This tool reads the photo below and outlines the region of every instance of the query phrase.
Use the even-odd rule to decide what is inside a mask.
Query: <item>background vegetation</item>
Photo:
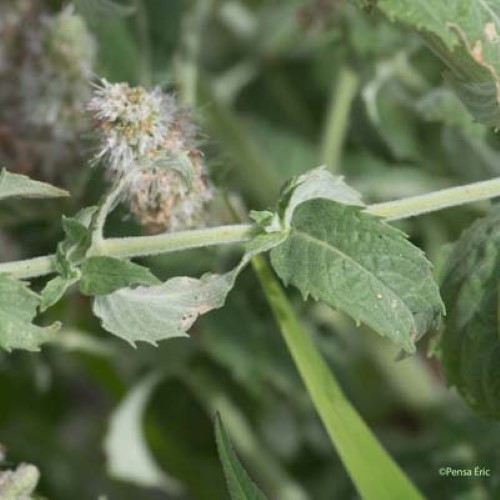
[[[138,0],[122,6],[102,0],[81,0],[75,4],[98,43],[95,74],[116,81],[173,89],[184,103],[194,109],[203,134],[202,148],[217,192],[210,220],[229,223],[235,218],[227,208],[227,201],[240,208],[264,209],[275,203],[281,185],[290,177],[323,163],[360,191],[369,204],[500,176],[500,140],[497,134],[474,122],[442,78],[443,65],[417,35],[386,20],[381,14],[338,0]],[[42,473],[38,493],[50,499],[138,499],[174,498],[221,499],[227,495],[213,432],[213,416],[218,409],[245,467],[269,497],[282,500],[352,498],[357,494],[329,441],[287,351],[255,275],[250,268],[243,273],[226,306],[201,318],[190,332],[190,339],[173,339],[154,347],[140,343],[136,349],[104,332],[90,312],[89,300],[74,291],[43,317],[45,323],[61,319],[65,325],[57,341],[44,347],[41,353],[0,352],[0,441],[6,450],[5,466],[26,462],[36,464]],[[446,388],[438,360],[425,357],[433,336],[419,343],[419,355],[395,363],[396,347],[319,302],[305,301],[291,288],[288,296],[348,397],[397,462],[428,498],[495,498],[500,491],[498,469],[500,432],[495,424],[474,414],[454,391]],[[71,200],[1,204],[0,258],[5,261],[50,253],[61,236],[60,218],[96,201],[106,181],[100,168],[88,168],[94,140],[88,131],[79,145],[80,162],[36,172],[38,180],[57,181],[73,193]],[[433,261],[438,278],[449,247],[472,222],[489,210],[488,202],[443,211],[396,223]],[[238,260],[238,251],[214,248],[144,259],[159,278],[227,270]],[[111,216],[108,234],[139,234],[141,230],[122,207]],[[443,465],[459,469],[485,467],[493,472],[490,477],[441,477],[438,471]],[[24,172],[9,148],[13,143],[0,137],[1,161],[10,169]],[[9,101],[8,87],[0,85],[0,102]],[[47,1],[47,8],[57,11],[63,6],[57,1]]]

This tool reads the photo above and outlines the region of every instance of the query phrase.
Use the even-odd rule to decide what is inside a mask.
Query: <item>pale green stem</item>
[[[182,231],[152,236],[117,238],[107,239],[103,241],[102,250],[105,255],[109,255],[117,257],[136,257],[145,256],[216,245],[227,244],[242,243],[250,240],[256,228],[251,224],[238,224],[225,226],[187,231]]]
[[[55,255],[48,255],[29,259],[4,263],[0,264],[0,274],[9,274],[17,278],[22,279],[35,278],[33,277],[43,276],[55,272]]]
[[[151,42],[149,36],[150,31],[149,28],[148,16],[146,8],[144,4],[144,0],[134,0],[134,2],[136,13],[136,21],[137,31],[140,45],[141,59],[140,57],[141,69],[140,67],[141,83],[146,87],[152,86],[152,51]]]
[[[343,67],[340,71],[336,81],[334,85],[324,129],[321,152],[322,163],[327,166],[331,172],[338,172],[340,169],[340,159],[349,122],[349,116],[352,104],[358,88],[359,79],[357,75],[347,67]]]
[[[103,239],[99,246],[99,255],[127,258],[138,257],[217,245],[243,243],[250,240],[255,230],[254,226],[250,224],[240,224],[163,234],[154,236]],[[55,272],[55,254],[42,257],[0,264],[0,274],[5,273],[10,274],[20,279],[26,279],[49,274]]]
[[[362,498],[373,500],[381,500],[422,499],[421,495],[378,441],[356,410],[346,398],[336,379],[313,342],[310,335],[302,326],[293,308],[264,258],[259,256],[252,259],[252,265],[260,281],[284,340],[320,417],[351,478]]]
[[[119,257],[135,257],[172,252],[186,249],[249,241],[256,227],[248,224],[241,224],[189,231],[185,231],[154,236],[121,238],[103,239],[97,247],[99,255],[107,255]],[[488,181],[480,182],[396,201],[371,205],[366,209],[369,213],[390,220],[397,220],[477,201],[500,197],[500,178]],[[0,264],[0,273],[8,273],[18,278],[26,279],[49,274],[55,271],[53,255],[31,259]],[[112,204],[112,196],[107,201]]]
[[[92,218],[91,226],[92,234],[92,247],[88,255],[94,255],[101,254],[101,249],[104,239],[103,232],[105,223],[108,215],[116,205],[122,193],[126,186],[130,181],[132,174],[129,174],[114,183],[110,190],[103,195],[102,200],[99,204],[99,208]]]
[[[199,74],[199,59],[203,41],[202,38],[205,25],[209,15],[213,8],[213,0],[196,0],[193,5],[187,12],[183,20],[182,39],[182,49],[180,61],[178,65],[181,101],[193,109],[197,107],[197,94]]]
[[[368,207],[367,210],[371,214],[382,217],[389,221],[403,219],[468,203],[481,201],[497,197],[500,197],[500,178],[479,182],[457,187],[445,189],[427,194],[411,197],[405,199],[375,204]]]

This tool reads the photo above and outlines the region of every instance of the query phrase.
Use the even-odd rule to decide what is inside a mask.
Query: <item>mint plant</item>
[[[220,392],[216,365],[232,363],[236,382],[249,378],[246,365],[253,352],[238,347],[238,332],[232,332],[227,351],[212,345],[214,359],[206,363],[197,350],[199,324],[224,311],[234,299],[245,315],[251,310],[239,294],[251,267],[262,289],[250,302],[263,303],[272,316],[310,399],[358,494],[363,498],[424,498],[418,480],[399,466],[350,400],[350,391],[320,348],[319,325],[327,314],[332,326],[342,324],[349,337],[345,342],[377,342],[366,329],[384,337],[381,349],[396,348],[398,363],[412,358],[426,339],[450,386],[455,386],[467,405],[481,416],[498,420],[500,408],[497,384],[500,219],[494,199],[500,196],[500,182],[494,132],[498,127],[498,6],[494,0],[474,2],[455,0],[447,5],[386,0],[353,2],[343,7],[341,23],[331,4],[321,16],[321,1],[304,7],[301,18],[307,30],[336,30],[349,39],[327,109],[319,157],[279,172],[266,148],[266,127],[252,139],[230,109],[235,98],[260,69],[261,58],[281,56],[280,50],[316,51],[325,41],[316,34],[302,46],[285,24],[282,42],[267,36],[261,51],[212,81],[199,75],[202,41],[195,38],[192,27],[204,28],[212,8],[195,1],[184,22],[188,26],[176,66],[179,93],[165,91],[166,85],[148,85],[155,78],[145,3],[138,1],[133,9],[107,1],[93,5],[83,0],[56,13],[17,5],[11,8],[8,27],[14,38],[0,51],[0,77],[4,67],[17,75],[16,63],[22,62],[20,75],[35,73],[42,79],[32,96],[23,88],[15,98],[27,106],[13,128],[47,136],[47,149],[36,159],[42,166],[52,150],[80,143],[82,131],[92,132],[93,150],[75,184],[58,175],[25,176],[15,162],[0,172],[0,205],[21,207],[35,201],[65,208],[60,223],[51,227],[53,253],[0,262],[0,348],[14,358],[21,351],[44,351],[76,342],[80,350],[105,358],[119,348],[134,358],[143,344],[174,350],[180,337],[193,361],[150,371],[118,408],[111,422],[105,449],[112,474],[127,481],[123,435],[133,434],[134,466],[129,481],[181,495],[184,486],[161,468],[145,445],[138,423],[145,415],[147,401],[176,375],[215,418],[216,442],[231,499],[267,498],[304,499],[311,497],[253,435],[251,421]],[[442,153],[430,137],[441,126],[443,148],[474,153],[488,175],[468,173],[467,158],[456,161],[470,182],[454,183],[444,176],[395,199],[368,203],[376,189],[390,190],[392,171],[373,151],[351,154],[345,147],[350,116],[356,117],[357,98],[365,107],[362,132],[375,125],[377,148],[410,173],[423,159],[439,163]],[[109,76],[91,78],[97,46],[92,34],[93,14],[105,10],[123,27],[134,17],[141,45],[140,83]],[[395,29],[382,15],[419,35],[446,67],[443,86],[431,89],[411,59],[419,43],[413,39],[397,53],[377,54],[369,79],[349,62],[350,50],[364,63],[376,49],[363,36],[391,40]],[[304,157],[310,156],[307,144],[307,114],[285,79],[272,72],[270,84],[296,130],[277,137],[288,149],[299,145]],[[195,119],[197,110],[208,115],[207,130],[227,143],[236,165],[236,191],[209,174],[210,147]],[[85,338],[61,307],[75,291],[91,304],[91,322],[111,335]],[[252,28],[260,22],[242,2],[218,11],[218,21],[247,41],[259,36]],[[433,226],[429,217],[441,211],[459,215],[472,202],[477,211],[467,214],[472,223],[452,245],[445,245],[444,224]],[[294,403],[301,419],[304,413],[304,398],[271,362],[262,377]],[[12,41],[23,40],[22,21],[30,18],[46,51],[34,58],[27,43],[16,56]],[[179,271],[193,250],[226,252],[237,259],[196,261],[196,274]],[[371,164],[384,180],[360,182],[355,168],[341,176],[344,163]],[[422,224],[437,244],[426,252],[406,233],[411,224]],[[236,455],[240,453],[258,471],[263,483],[252,480]],[[119,210],[133,224],[136,234],[113,222]],[[94,181],[100,198],[81,195],[84,183]],[[416,119],[425,124],[423,147],[411,127]],[[0,473],[0,492],[19,471]],[[253,398],[261,391],[258,380],[245,381]],[[163,442],[157,437],[167,455],[182,444]],[[205,336],[217,338],[218,328],[211,326]],[[188,468],[189,452],[182,451],[184,467]],[[161,258],[168,272],[153,264]],[[30,496],[38,479],[28,487]],[[402,99],[398,108],[391,99]]]

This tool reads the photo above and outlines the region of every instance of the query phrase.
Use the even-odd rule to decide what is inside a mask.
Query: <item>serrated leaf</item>
[[[81,270],[80,289],[83,294],[93,296],[110,294],[119,289],[129,287],[140,285],[157,285],[161,283],[147,268],[131,262],[127,260],[106,256],[94,256],[86,259],[81,266]]]
[[[376,438],[353,406],[346,398],[339,384],[320,353],[308,331],[302,326],[293,307],[263,257],[257,257],[252,263],[289,351],[328,434],[362,499],[424,499]]]
[[[98,296],[94,299],[93,308],[94,314],[101,319],[103,328],[134,345],[140,340],[155,345],[158,341],[170,338],[187,336],[187,332],[198,316],[223,305],[226,297],[234,283],[235,275],[233,271],[222,275],[207,274],[198,279],[187,277],[179,277],[173,278],[161,285],[146,287],[140,286],[136,288],[123,288],[108,295]]]
[[[110,294],[95,297],[93,304],[94,314],[101,319],[103,328],[134,345],[139,341],[149,342],[155,346],[158,341],[170,338],[187,336],[187,332],[199,316],[224,305],[227,295],[233,287],[238,276],[253,256],[273,248],[286,238],[286,233],[260,234],[246,245],[246,251],[238,265],[232,270],[224,274],[205,274],[199,279],[187,277],[177,277],[157,286],[130,288],[123,288]]]
[[[435,325],[444,311],[438,288],[433,279],[430,265],[421,251],[408,242],[403,233],[356,207],[346,206],[327,200],[310,200],[296,208],[288,239],[271,251],[271,261],[274,268],[285,284],[292,284],[299,288],[305,298],[309,294],[345,312],[359,322],[363,322],[410,353],[415,351],[415,341]]]
[[[142,422],[146,408],[152,393],[161,379],[160,375],[154,374],[146,378],[136,385],[114,411],[111,416],[108,431],[104,441],[104,449],[106,457],[107,469],[113,478],[132,483],[145,487],[157,487],[171,494],[178,494],[182,488],[176,480],[166,475],[157,464],[148,448],[142,427]]]
[[[229,492],[232,500],[265,500],[266,497],[254,482],[250,478],[238,459],[223,424],[221,417],[217,413],[215,423],[216,441],[220,459],[222,463],[225,476]]]
[[[500,210],[498,206],[491,215],[477,222],[461,236],[460,240],[454,246],[445,269],[442,287],[442,295],[448,310],[446,323],[439,346],[446,377],[449,384],[455,386],[473,409],[486,417],[500,419]]]
[[[16,280],[7,275],[0,274],[0,347],[8,351],[16,349],[22,349],[32,351],[38,351],[42,344],[51,340],[54,336],[57,326],[43,328],[32,324],[32,321],[36,314],[36,310],[40,300],[38,296],[30,290],[26,284]]]
[[[7,198],[17,197],[28,198],[53,198],[70,196],[68,192],[64,190],[45,183],[33,180],[26,176],[9,172],[5,168],[0,171],[0,200]]]
[[[431,0],[379,0],[376,5],[392,20],[398,20],[416,29],[436,54],[442,59],[449,69],[445,76],[475,119],[487,126],[500,127],[500,53],[499,49],[500,11],[498,0],[449,0],[445,2],[438,2]]]

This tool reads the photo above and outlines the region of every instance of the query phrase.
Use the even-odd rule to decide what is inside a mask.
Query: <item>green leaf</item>
[[[70,287],[78,281],[80,273],[76,272],[70,277],[57,276],[49,281],[40,293],[41,300],[40,305],[40,311],[43,312],[58,302]]]
[[[415,499],[423,498],[373,434],[356,410],[347,399],[337,381],[314,344],[310,335],[304,329],[296,315],[294,310],[263,257],[257,257],[252,262],[284,339],[311,398],[329,436],[359,493],[361,498],[386,500]]]
[[[26,284],[16,280],[7,275],[0,275],[0,347],[8,351],[15,349],[22,349],[32,351],[38,351],[42,344],[53,339],[57,326],[56,324],[51,327],[43,328],[32,324],[32,321],[36,314],[36,310],[40,300],[38,296],[30,290]]]
[[[233,285],[236,275],[235,270],[222,275],[207,274],[198,279],[187,277],[177,277],[157,286],[130,288],[123,288],[108,295],[97,296],[94,300],[93,307],[94,314],[101,319],[103,328],[129,342],[134,346],[136,342],[143,341],[155,345],[158,341],[169,338],[187,336],[187,332],[198,316],[223,305],[226,297]]]
[[[157,285],[161,283],[147,268],[131,262],[127,260],[106,256],[94,256],[86,259],[81,267],[80,291],[86,295],[107,295],[121,288],[130,287],[138,285]]]
[[[303,203],[313,199],[328,199],[345,205],[358,206],[364,206],[359,193],[347,185],[342,177],[332,175],[325,167],[318,167],[307,172],[291,180],[282,190],[278,206],[278,214],[280,215],[283,227],[289,228],[295,210]]]
[[[294,214],[289,235],[285,241],[271,251],[272,265],[285,284],[291,283],[300,289],[304,297],[310,295],[346,312],[358,322],[363,322],[410,353],[415,351],[415,341],[430,329],[436,326],[444,308],[431,273],[431,267],[421,251],[408,242],[403,233],[355,207],[346,206],[327,200],[311,200],[297,208]]]
[[[220,415],[217,413],[215,422],[216,438],[217,446],[219,454],[223,467],[230,495],[232,500],[265,500],[266,496],[261,491],[256,484],[252,481],[239,461],[234,451],[231,443],[223,424]]]
[[[231,271],[221,275],[207,273],[199,279],[187,277],[175,277],[160,285],[155,286],[131,288],[122,288],[110,294],[95,297],[93,305],[94,314],[101,319],[103,328],[127,341],[135,347],[135,342],[142,341],[156,345],[157,341],[175,337],[186,337],[187,332],[199,316],[224,305],[227,295],[233,287],[239,274],[253,256],[269,250],[284,241],[287,233],[258,234],[257,236],[246,245],[246,251],[238,265]]]
[[[323,166],[311,170],[299,176],[292,178],[281,190],[276,212],[264,211],[252,211],[250,215],[265,232],[282,232],[290,227],[294,211],[299,205],[312,199],[327,199],[347,205],[358,206],[364,206],[359,193],[347,185],[342,177],[333,175]]]
[[[65,239],[58,244],[55,259],[55,266],[59,275],[47,282],[41,293],[41,299],[40,310],[43,312],[58,302],[69,288],[80,279],[81,273],[78,266],[84,258],[91,244],[91,232],[89,228],[96,207],[88,207],[83,209],[73,217],[69,218],[63,216],[62,220],[62,224],[65,235]]]
[[[438,2],[431,0],[379,0],[376,5],[392,20],[398,20],[414,28],[420,33],[431,48],[444,62],[448,68],[446,78],[475,119],[487,126],[500,127],[500,106],[499,102],[500,92],[500,53],[498,49],[500,21],[498,0],[451,0],[444,2]]]
[[[500,419],[500,227],[500,210],[497,206],[495,211],[487,217],[478,221],[469,228],[455,245],[449,257],[444,273],[442,293],[448,312],[445,328],[441,338],[440,349],[443,365],[448,383],[456,387],[471,407],[483,416]]]
[[[13,197],[34,198],[53,198],[70,196],[68,192],[62,189],[52,186],[51,185],[33,180],[26,176],[9,172],[5,168],[0,171],[0,200]]]
[[[142,426],[143,417],[152,393],[162,378],[157,373],[144,379],[135,386],[120,403],[111,416],[108,431],[104,441],[104,447],[108,472],[113,478],[136,484],[143,487],[154,487],[162,489],[172,495],[178,494],[182,489],[180,484],[160,469],[150,451],[147,445]]]
[[[73,217],[62,217],[62,225],[65,235],[64,240],[59,243],[56,254],[56,268],[60,275],[68,279],[72,279],[75,272],[79,272],[76,267],[84,259],[86,254],[92,243],[92,233],[90,229],[91,220],[97,208],[93,206],[82,209]]]

